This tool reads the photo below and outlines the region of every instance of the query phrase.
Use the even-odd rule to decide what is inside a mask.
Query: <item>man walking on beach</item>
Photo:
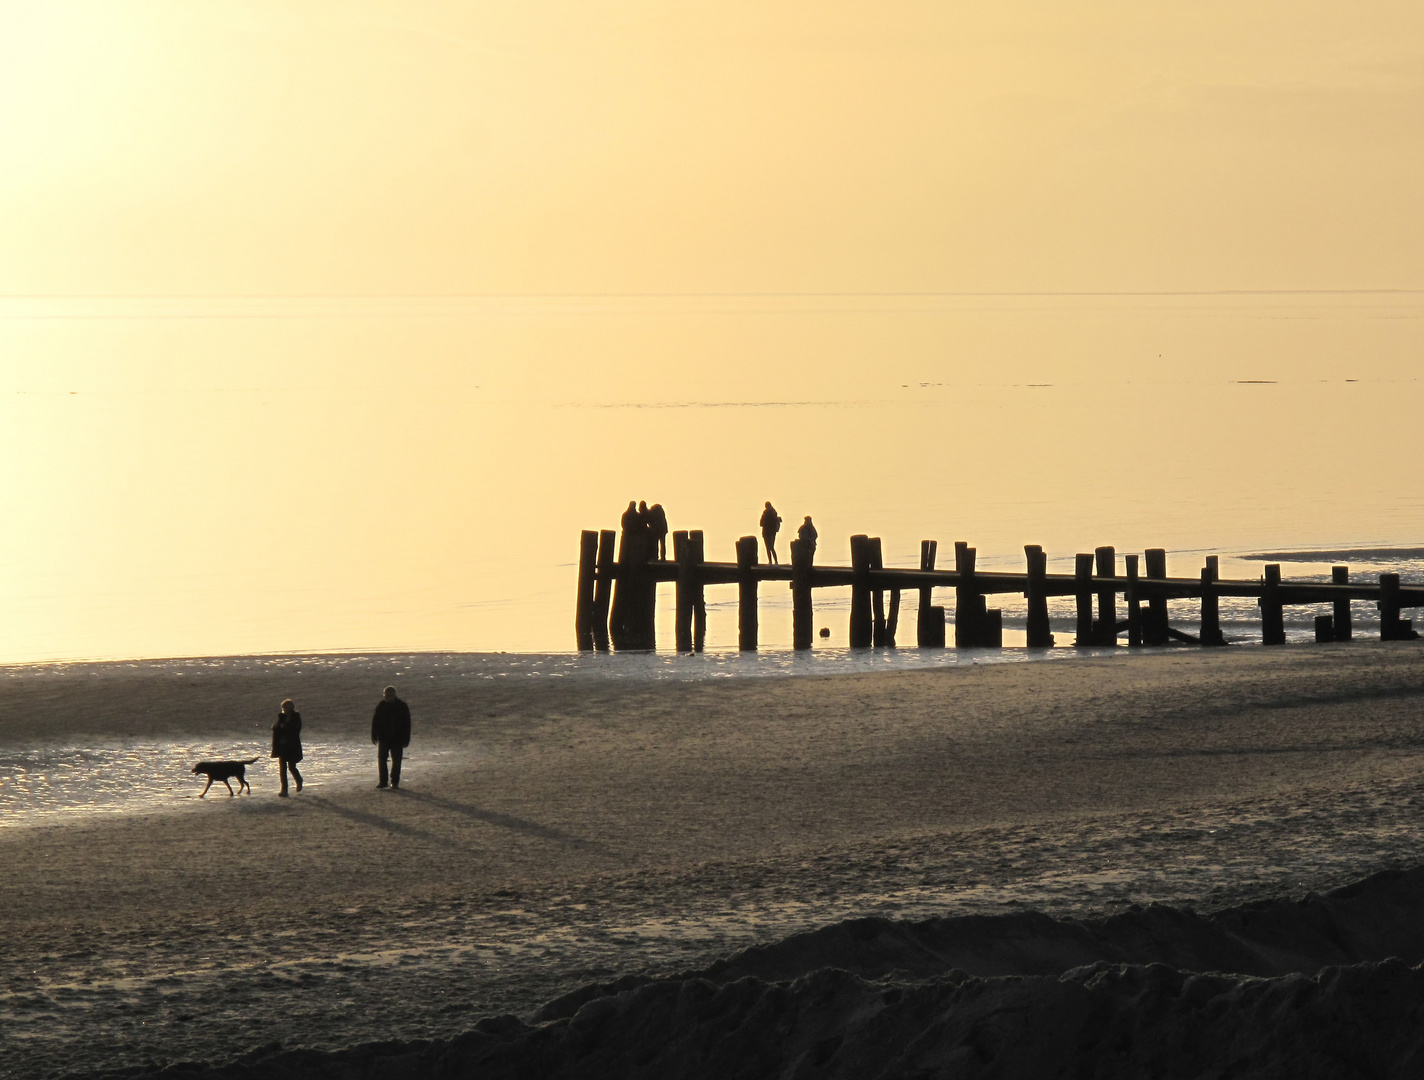
[[[390,788],[399,788],[403,751],[409,744],[411,731],[411,716],[407,704],[397,697],[394,686],[386,686],[383,698],[377,705],[372,720],[371,740],[378,747],[378,789],[388,787],[388,756],[390,761],[389,784]]]

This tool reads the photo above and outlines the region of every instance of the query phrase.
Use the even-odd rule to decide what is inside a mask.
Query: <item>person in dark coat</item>
[[[621,518],[621,528],[618,561],[624,563],[639,561],[644,550],[644,538],[646,534],[646,525],[638,509],[637,500],[631,500]]]
[[[660,503],[655,503],[648,511],[649,528],[652,539],[656,542],[657,558],[661,560],[666,560],[666,539],[669,529],[667,517],[664,509]]]
[[[652,561],[656,550],[652,513],[645,500],[638,503],[638,520],[641,533],[642,550],[641,561]]]
[[[411,716],[407,704],[397,697],[394,686],[387,686],[382,699],[377,705],[372,718],[371,741],[378,747],[378,788],[383,788],[390,787],[399,789],[403,751],[409,745],[411,732]]]
[[[288,797],[288,772],[290,771],[298,793],[302,790],[303,781],[297,765],[304,757],[301,739],[302,722],[300,714],[296,712],[292,698],[281,702],[281,710],[272,729],[272,743],[271,756],[279,761],[281,787],[279,797]]]
[[[807,515],[798,530],[798,538],[801,542],[802,549],[806,551],[808,559],[814,556],[818,534],[812,522],[811,516]]]
[[[779,562],[775,548],[776,537],[782,523],[782,519],[777,513],[770,501],[766,501],[764,510],[759,521],[770,564],[775,564]]]

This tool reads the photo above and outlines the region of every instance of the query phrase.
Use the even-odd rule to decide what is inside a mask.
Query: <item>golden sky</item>
[[[0,496],[10,527],[0,553],[0,660],[354,648],[568,649],[578,529],[613,525],[629,497],[664,502],[675,526],[707,529],[709,555],[728,558],[770,497],[790,522],[814,513],[827,559],[841,560],[852,532],[883,535],[887,561],[915,564],[920,538],[965,539],[1014,566],[1033,542],[1061,561],[1098,544],[1169,547],[1175,571],[1197,573],[1198,550],[1417,543],[1424,498],[1417,466],[1424,314],[1424,4],[1414,3],[804,2],[387,2],[383,0],[0,0]],[[1225,295],[1233,290],[1417,290],[1402,292]],[[763,626],[767,643],[790,640],[785,610]],[[1192,295],[985,296],[1040,292]]]
[[[366,0],[6,0],[0,21],[0,294],[408,295],[494,293],[1405,288],[1424,286],[1424,7],[1415,2],[900,2],[425,2]]]

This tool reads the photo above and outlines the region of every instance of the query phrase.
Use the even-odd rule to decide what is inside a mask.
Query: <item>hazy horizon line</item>
[[[286,299],[349,300],[372,299],[517,299],[760,298],[991,297],[1129,297],[1303,295],[1424,295],[1424,288],[1402,287],[1369,287],[1365,288],[1296,288],[1120,290],[944,290],[672,291],[492,292],[346,293],[0,293],[0,300],[205,300],[238,299],[277,300]]]

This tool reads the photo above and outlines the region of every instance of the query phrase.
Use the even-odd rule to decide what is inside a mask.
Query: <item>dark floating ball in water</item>
[[[827,627],[822,627],[819,632],[819,636],[824,639],[828,639],[830,636],[830,629]]]

